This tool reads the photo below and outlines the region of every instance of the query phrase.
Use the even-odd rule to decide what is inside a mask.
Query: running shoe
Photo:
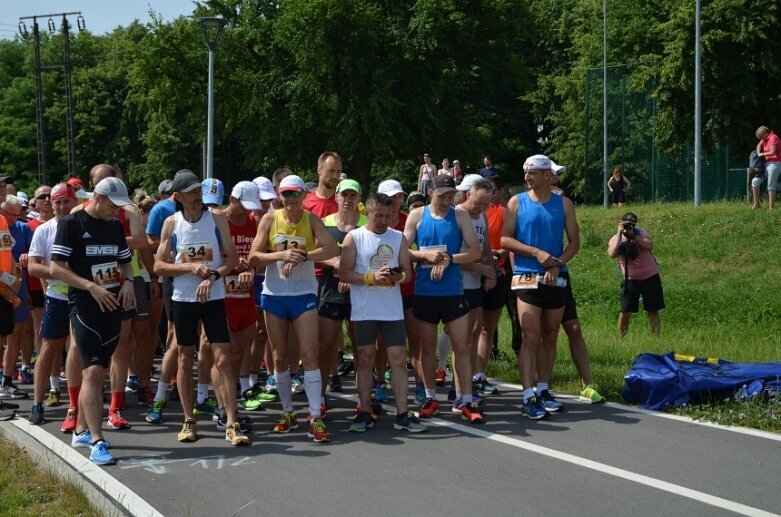
[[[473,390],[487,395],[499,394],[499,390],[491,383],[484,377],[473,377]]]
[[[65,370],[64,367],[62,367],[59,376],[59,380],[62,382],[67,382],[67,375]]]
[[[327,402],[323,401],[325,402],[321,402],[320,409],[320,414],[322,419],[325,419],[328,409],[328,407]]]
[[[364,411],[358,411],[355,416],[353,421],[349,429],[350,432],[364,432],[368,429],[374,427],[374,421],[368,413]]]
[[[28,368],[23,368],[19,370],[17,378],[18,382],[22,384],[34,384],[33,375],[33,371]]]
[[[391,373],[392,373],[390,368],[387,368],[384,374],[384,378],[386,383],[390,383],[391,381]]]
[[[399,415],[395,418],[393,426],[395,430],[406,430],[413,433],[425,432],[428,430],[426,426],[420,422],[420,420],[411,412],[407,412]]]
[[[444,386],[444,385],[446,381],[446,372],[445,370],[441,368],[436,370],[435,377],[435,382],[436,386]]]
[[[326,430],[324,421],[320,418],[312,420],[309,427],[308,437],[313,439],[314,443],[326,443],[331,441],[332,437]]]
[[[291,386],[291,390],[293,394],[299,394],[304,392],[304,383],[299,374],[294,374],[290,376],[292,380]]]
[[[193,410],[193,415],[213,415],[217,406],[216,400],[210,398],[206,398],[203,402],[194,405]]]
[[[336,376],[332,376],[329,383],[329,388],[331,392],[341,392],[342,390],[342,383],[340,378],[337,374]]]
[[[138,376],[133,375],[129,377],[126,383],[125,392],[132,393],[137,393],[140,388],[140,384]]]
[[[549,412],[557,412],[563,409],[564,405],[556,400],[552,395],[549,390],[542,390],[538,397],[544,409]]]
[[[75,448],[87,448],[91,446],[92,440],[92,436],[90,431],[87,429],[79,434],[73,433],[71,445]]]
[[[121,416],[120,411],[110,412],[108,418],[108,426],[113,429],[130,429],[131,425],[128,420]]]
[[[29,423],[35,425],[39,425],[44,423],[44,409],[42,403],[34,403],[32,406],[29,418],[28,419]]]
[[[275,375],[269,375],[264,388],[265,392],[270,394],[274,394],[278,393],[277,388],[276,380],[274,376]]]
[[[579,395],[578,399],[581,401],[587,402],[592,404],[596,404],[605,402],[605,398],[599,393],[593,385],[589,384],[579,391]]]
[[[381,403],[386,403],[388,400],[388,394],[386,389],[384,385],[378,384],[375,389],[373,393],[371,398],[376,402]]]
[[[154,395],[148,387],[141,387],[137,392],[137,400],[139,405],[146,407],[151,407],[154,401]]]
[[[61,402],[60,399],[61,395],[60,390],[54,388],[50,388],[47,397],[44,402],[44,406],[50,407],[59,406]]]
[[[425,404],[421,408],[419,412],[419,418],[430,418],[436,416],[439,412],[439,402],[433,399],[428,398]]]
[[[461,413],[461,418],[471,423],[484,423],[484,418],[482,412],[477,404],[473,402],[472,404],[462,404]]]
[[[339,363],[336,370],[338,375],[342,376],[348,374],[354,370],[354,360],[344,357]]]
[[[248,417],[239,415],[237,413],[237,418],[235,423],[238,423],[242,432],[247,433],[250,431],[250,420]],[[224,432],[228,429],[227,420],[227,415],[224,411],[221,412],[216,424],[216,430]]]
[[[24,399],[28,397],[28,393],[26,391],[19,389],[11,383],[5,386],[0,387],[0,399],[9,399],[13,400],[18,399]]]
[[[464,403],[463,398],[459,398],[455,400],[451,410],[454,413],[461,413]],[[483,407],[484,399],[473,395],[473,402],[478,408],[480,412],[483,412]]]
[[[100,440],[95,444],[91,446],[90,459],[93,463],[100,466],[107,465],[111,465],[115,464],[115,460],[109,452],[109,443],[104,440]]]
[[[249,438],[243,431],[240,424],[237,422],[231,426],[226,429],[225,433],[225,440],[231,443],[233,446],[250,445],[250,441]]]
[[[264,409],[261,401],[256,398],[253,390],[249,389],[242,392],[242,397],[239,401],[238,404],[240,408],[246,411],[261,411]]]
[[[154,424],[158,424],[162,422],[162,413],[164,408],[166,404],[164,400],[154,400],[145,418],[146,422]]]
[[[177,439],[180,442],[193,442],[197,440],[197,421],[191,418],[185,420],[181,430],[178,434]]]
[[[77,408],[68,408],[66,415],[61,426],[61,432],[66,433],[70,432],[74,432],[77,422],[78,412]]]
[[[455,401],[457,398],[456,390],[454,388],[450,388],[448,392],[448,401]]]
[[[527,401],[522,404],[521,410],[521,414],[528,417],[529,419],[536,420],[544,418],[549,414],[543,407],[541,403],[535,395]]]
[[[415,391],[414,398],[415,396],[415,401],[421,406],[425,404],[427,399],[425,389],[421,387],[422,388],[416,388]]]
[[[279,419],[277,423],[274,427],[272,432],[277,433],[287,433],[291,430],[298,429],[298,423],[294,412],[282,412]]]
[[[260,383],[260,381],[253,385],[252,390],[255,394],[255,398],[263,402],[271,402],[276,401],[278,397],[275,393],[270,393],[266,392],[267,380],[265,385]]]

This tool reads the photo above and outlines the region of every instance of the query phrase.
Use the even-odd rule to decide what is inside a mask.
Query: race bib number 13
[[[273,235],[273,251],[283,251],[289,249],[299,249],[306,250],[306,239],[304,238],[280,234]]]
[[[120,286],[120,282],[118,266],[117,262],[109,262],[111,263],[106,263],[94,265],[91,268],[91,273],[93,278],[93,282],[99,286],[108,289]]]

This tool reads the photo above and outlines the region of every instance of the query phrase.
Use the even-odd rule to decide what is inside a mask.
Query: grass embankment
[[[9,516],[34,516],[38,517],[51,516],[99,516],[103,514],[92,507],[84,494],[74,485],[62,482],[56,475],[41,468],[22,450],[4,438],[0,438],[0,515]]]
[[[739,362],[768,362],[781,360],[781,273],[779,269],[781,250],[781,211],[751,210],[746,203],[714,203],[695,208],[692,204],[643,204],[608,210],[594,207],[579,207],[577,213],[581,231],[581,250],[570,265],[578,310],[590,356],[592,376],[603,395],[614,401],[622,401],[623,377],[635,356],[643,352],[664,353],[671,351],[698,356],[718,357]],[[667,308],[661,311],[662,333],[660,337],[650,335],[647,319],[642,311],[633,318],[627,337],[622,342],[617,339],[617,324],[620,275],[616,262],[606,256],[607,244],[619,219],[628,210],[638,215],[638,225],[650,231],[655,241],[654,253],[660,265]],[[781,403],[730,403],[679,410],[694,417],[725,423],[781,431]],[[578,388],[578,376],[570,358],[566,336],[561,331],[552,383],[556,390],[574,393]],[[503,359],[493,363],[490,374],[517,383],[518,375],[509,343],[509,323],[505,315],[500,325]]]

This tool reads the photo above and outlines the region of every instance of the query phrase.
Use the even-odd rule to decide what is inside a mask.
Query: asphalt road
[[[85,463],[86,451],[61,446],[71,438],[58,430],[66,406],[45,411],[49,422],[32,431],[38,447],[49,447],[83,463],[75,468],[87,477],[91,471],[112,481],[106,493],[129,504],[129,513],[155,513],[150,508],[131,504],[136,495],[162,515],[242,515],[305,514],[357,516],[376,514],[413,515],[634,515],[766,515],[781,511],[781,436],[758,432],[740,432],[673,419],[612,404],[593,406],[565,397],[566,411],[536,423],[520,416],[518,388],[506,386],[501,395],[487,398],[485,425],[466,424],[443,403],[440,417],[428,421],[429,432],[415,435],[392,429],[392,414],[383,415],[375,428],[361,435],[347,432],[355,407],[352,376],[346,378],[344,393],[331,396],[327,424],[335,439],[331,444],[316,444],[306,437],[305,422],[287,436],[270,433],[278,414],[279,403],[268,404],[268,411],[252,413],[252,446],[233,448],[209,419],[199,420],[199,442],[182,445],[175,440],[182,421],[178,403],[169,401],[162,426],[144,423],[145,408],[134,405],[135,397],[128,395],[129,408],[122,414],[133,422],[132,430],[106,432],[118,464],[100,469]],[[16,419],[14,433],[30,433],[26,420]],[[305,416],[305,396],[295,395],[296,408]],[[30,402],[22,401],[20,415],[26,417]],[[13,424],[3,421],[6,431]]]

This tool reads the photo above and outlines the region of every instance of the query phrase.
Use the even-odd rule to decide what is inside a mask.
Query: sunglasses
[[[36,196],[36,199],[41,200],[50,199],[51,197],[51,195],[47,193],[46,193]]]
[[[287,199],[292,198],[299,198],[302,196],[302,192],[296,191],[285,191],[281,193],[283,197]]]

